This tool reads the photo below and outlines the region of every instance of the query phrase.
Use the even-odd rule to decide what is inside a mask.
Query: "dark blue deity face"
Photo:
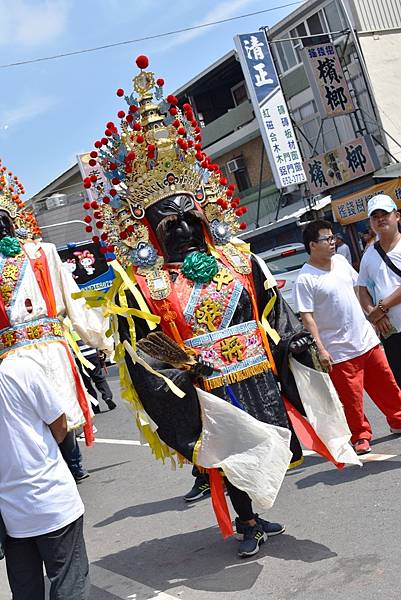
[[[2,239],[7,236],[11,237],[15,237],[15,233],[13,223],[11,218],[7,212],[3,210],[0,210],[0,239]]]
[[[147,209],[146,215],[150,224],[158,239],[163,251],[166,262],[175,263],[181,263],[188,254],[195,251],[206,252],[207,248],[203,227],[207,223],[203,214],[197,210],[192,196],[182,194],[169,197],[159,201]]]

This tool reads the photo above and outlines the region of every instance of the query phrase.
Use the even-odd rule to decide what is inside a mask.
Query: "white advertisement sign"
[[[264,32],[260,31],[254,33],[238,35],[234,39],[256,117],[257,118],[270,163],[275,183],[278,189],[305,182],[306,178],[300,152],[281,87],[267,40]]]

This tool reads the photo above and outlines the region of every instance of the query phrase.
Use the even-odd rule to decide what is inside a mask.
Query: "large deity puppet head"
[[[0,240],[6,237],[11,238],[17,237],[23,239],[36,237],[41,233],[32,211],[27,210],[20,196],[25,193],[23,185],[19,182],[18,178],[3,165],[0,158]]]
[[[84,180],[84,187],[89,190],[90,198],[83,206],[89,212],[85,217],[87,233],[94,232],[94,242],[102,241],[102,252],[115,254],[124,267],[132,265],[142,271],[159,269],[166,262],[182,262],[187,254],[193,251],[207,252],[213,245],[224,245],[246,225],[237,219],[247,211],[233,195],[234,186],[228,182],[219,169],[202,150],[200,129],[191,106],[186,102],[180,109],[175,95],[163,96],[163,79],[155,79],[153,72],[145,70],[149,63],[147,57],[139,56],[136,61],[141,71],[133,80],[135,94],[127,94],[121,89],[117,90],[117,96],[124,96],[129,110],[119,110],[120,129],[112,122],[106,123],[105,136],[95,142],[95,149],[90,154],[89,164],[92,168]]]

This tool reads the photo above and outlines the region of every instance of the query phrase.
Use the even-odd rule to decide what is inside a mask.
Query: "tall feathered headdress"
[[[95,142],[95,149],[90,154],[89,164],[92,168],[92,174],[84,180],[84,186],[95,193],[96,199],[83,204],[88,213],[85,218],[87,232],[99,233],[93,237],[94,241],[103,241],[103,252],[115,252],[122,265],[131,264],[144,268],[151,268],[164,259],[146,218],[146,209],[163,198],[178,194],[191,196],[199,210],[203,210],[213,237],[212,243],[222,245],[247,225],[238,221],[247,209],[239,206],[240,198],[233,198],[234,185],[228,185],[217,164],[213,163],[202,149],[201,140],[201,130],[195,118],[191,105],[187,102],[180,109],[175,95],[163,96],[164,80],[156,78],[148,69],[149,59],[142,55],[135,60],[140,72],[133,79],[133,93],[125,93],[123,89],[117,89],[117,96],[124,97],[128,108],[118,111],[119,127],[113,122],[108,122],[103,137]]]

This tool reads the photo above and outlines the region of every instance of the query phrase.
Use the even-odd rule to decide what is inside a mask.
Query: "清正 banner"
[[[276,187],[280,189],[291,185],[303,183],[306,179],[301,156],[288,111],[266,36],[262,30],[254,33],[238,35],[234,39],[243,72],[269,160]]]

